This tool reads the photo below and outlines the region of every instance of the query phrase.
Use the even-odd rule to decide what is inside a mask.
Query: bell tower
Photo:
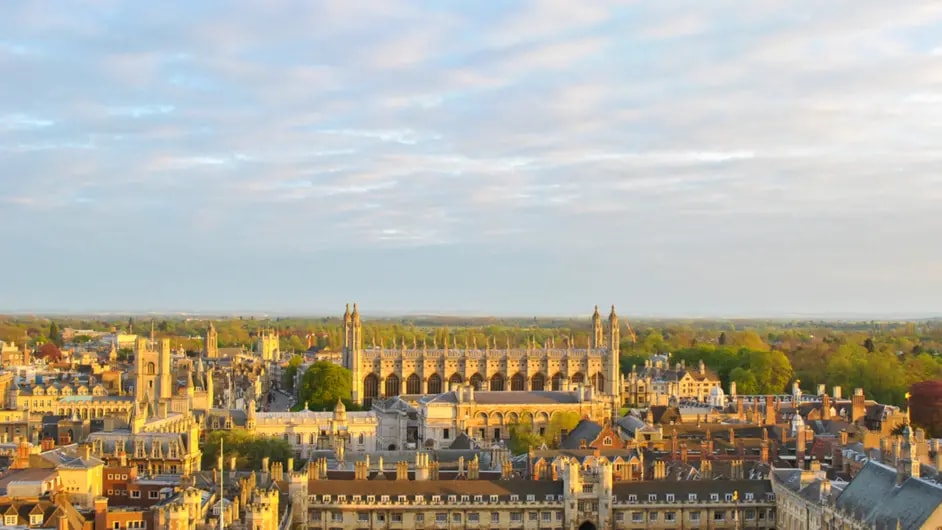
[[[597,305],[596,304],[592,317],[592,321],[593,333],[590,348],[592,350],[598,350],[603,348],[604,340],[604,334],[601,316]]]
[[[344,315],[344,345],[343,352],[345,365],[351,372],[351,379],[352,399],[354,403],[361,404],[363,399],[363,382],[364,375],[361,370],[362,352],[362,323],[357,304],[353,303],[353,312],[349,313],[349,304]]]
[[[606,375],[605,373],[607,389],[599,389],[599,391],[604,391],[618,400],[618,406],[621,407],[620,396],[621,392],[620,353],[620,328],[614,305],[612,305],[608,321],[608,333],[607,342],[608,350],[605,361]]]

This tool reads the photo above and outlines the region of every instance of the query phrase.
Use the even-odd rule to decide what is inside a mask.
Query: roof
[[[558,495],[563,493],[563,485],[561,481],[499,480],[367,480],[322,480],[309,482],[308,489],[309,495],[441,495],[494,495],[503,496],[535,494],[539,497],[551,494]]]
[[[771,483],[766,480],[692,480],[674,481],[649,480],[645,481],[616,482],[612,492],[624,501],[629,495],[647,496],[652,494],[659,495],[658,500],[663,500],[666,494],[674,494],[678,499],[692,493],[698,495],[698,499],[703,500],[702,495],[717,494],[724,496],[728,494],[738,494],[739,500],[744,500],[744,493],[752,493],[758,501],[772,493]]]
[[[478,404],[493,405],[520,404],[576,404],[580,402],[576,393],[572,392],[552,391],[482,391],[474,393],[474,402]],[[448,392],[434,396],[428,403],[447,403],[452,404],[458,402],[456,392]]]
[[[597,438],[602,429],[602,425],[592,421],[583,419],[577,425],[560,444],[560,449],[580,449],[583,443],[588,444]]]
[[[897,521],[901,529],[919,529],[939,507],[942,502],[942,487],[921,479],[908,477],[897,487],[897,473],[895,469],[870,459],[862,468],[837,499],[836,505],[838,509],[850,511],[859,519],[879,529],[886,528],[897,528]]]
[[[36,482],[40,482],[56,475],[57,470],[48,468],[32,468],[12,471],[0,478],[0,495],[6,495],[9,484],[13,483]]]

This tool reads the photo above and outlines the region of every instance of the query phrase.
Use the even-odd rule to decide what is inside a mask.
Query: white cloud
[[[940,7],[932,3],[897,5],[872,1],[823,4],[802,11],[783,1],[695,3],[684,7],[634,2],[533,1],[524,4],[474,3],[428,8],[414,2],[329,1],[306,4],[287,2],[190,7],[168,12],[149,4],[98,5],[85,11],[67,6],[49,15],[31,5],[8,7],[0,21],[0,76],[19,81],[0,85],[0,195],[9,209],[27,208],[44,190],[70,189],[80,180],[90,186],[47,203],[81,210],[89,233],[111,234],[119,229],[105,204],[168,231],[168,241],[193,242],[189,226],[233,253],[248,239],[276,249],[311,249],[480,245],[495,252],[549,248],[568,240],[592,256],[616,237],[628,249],[665,237],[664,259],[690,259],[690,247],[723,238],[723,245],[756,244],[756,255],[777,255],[776,237],[811,256],[826,243],[802,243],[807,222],[826,234],[839,224],[867,226],[877,211],[889,230],[939,228],[938,216],[927,216],[939,201],[937,139],[942,131],[938,42],[925,42],[942,31]],[[632,263],[632,251],[616,250],[611,261]],[[43,222],[69,223],[51,207]],[[173,214],[186,221],[168,225],[160,216]],[[777,235],[753,243],[764,229]],[[849,242],[867,238],[841,234]]]

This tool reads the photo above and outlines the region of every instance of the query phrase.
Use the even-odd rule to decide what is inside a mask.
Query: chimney
[[[818,384],[817,387],[817,396],[822,396],[826,395],[826,386],[823,384]]]
[[[42,451],[45,452],[54,449],[55,445],[55,441],[52,437],[43,438],[41,445]]]
[[[832,396],[834,400],[841,400],[842,398],[842,387],[840,386],[834,386],[832,390]]]
[[[735,443],[736,439],[735,438],[735,431],[733,428],[729,428],[729,441],[730,445],[736,444]]]
[[[804,440],[805,438],[803,430],[800,430],[797,435],[795,440],[796,448],[796,468],[801,469],[805,469],[805,445]]]
[[[770,462],[769,455],[769,442],[765,440],[761,442],[760,453],[760,459],[762,463],[767,464]]]
[[[91,447],[88,443],[84,443],[79,446],[79,457],[84,461],[88,461],[91,457]]]
[[[95,528],[105,528],[107,524],[108,502],[108,498],[99,496],[94,499]]]
[[[828,504],[831,492],[831,484],[829,480],[825,478],[820,484],[820,496],[819,500],[821,504]]]
[[[289,473],[293,472],[294,470],[294,458],[292,457],[288,457],[286,467]]]
[[[821,416],[823,420],[829,420],[831,415],[830,411],[831,407],[831,403],[830,398],[826,393],[822,397],[822,403]]]
[[[856,388],[852,400],[852,416],[850,419],[851,422],[855,423],[864,418],[866,410],[865,407],[865,398],[863,388]]]
[[[774,404],[774,397],[769,395],[770,396],[766,396],[765,415],[765,425],[776,425],[776,416]]]
[[[65,514],[60,514],[58,518],[57,526],[57,530],[69,530],[69,524],[67,518]]]
[[[843,447],[847,445],[848,443],[848,432],[845,430],[841,430],[840,433],[840,445]]]
[[[688,457],[688,448],[686,443],[685,442],[680,444],[680,460],[685,464],[687,463]]]
[[[397,461],[396,480],[399,481],[407,481],[408,479],[409,467],[408,462],[404,461]]]
[[[710,460],[702,460],[700,469],[702,478],[706,480],[712,480],[712,465]]]

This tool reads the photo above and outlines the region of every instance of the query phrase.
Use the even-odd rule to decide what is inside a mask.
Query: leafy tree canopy
[[[202,448],[202,469],[218,469],[219,461],[220,439],[223,443],[224,461],[224,469],[229,470],[229,458],[236,457],[236,468],[240,470],[255,470],[260,469],[263,457],[269,457],[271,461],[284,461],[295,455],[289,443],[284,438],[259,436],[244,430],[234,430],[230,431],[212,431],[207,435]]]

